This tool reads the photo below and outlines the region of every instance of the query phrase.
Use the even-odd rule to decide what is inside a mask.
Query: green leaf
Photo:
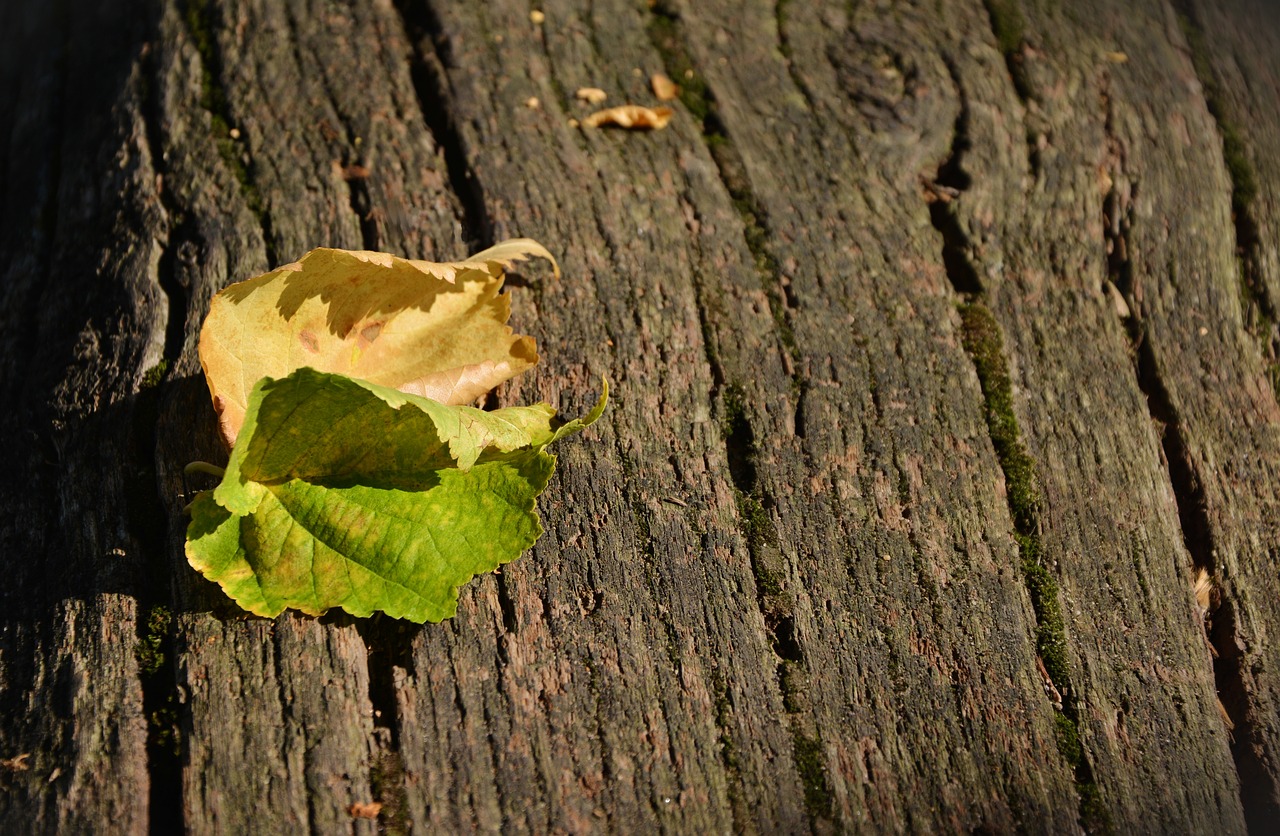
[[[555,458],[545,446],[598,420],[607,402],[607,389],[589,415],[557,426],[552,408],[544,404],[485,412],[471,407],[451,406],[353,378],[302,368],[282,379],[262,378],[251,391],[244,421],[220,486],[194,501],[186,548],[189,562],[245,609],[270,618],[291,607],[316,615],[336,606],[361,617],[378,610],[417,622],[442,620],[455,614],[458,588],[472,577],[515,559],[543,533],[534,505],[554,470]]]

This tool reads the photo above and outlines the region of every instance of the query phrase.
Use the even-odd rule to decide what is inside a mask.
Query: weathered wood
[[[443,169],[413,103],[407,62],[393,62],[390,77],[376,59],[396,41],[380,38],[390,9],[365,9],[380,25],[345,20],[339,9],[194,5],[168,9],[160,23],[158,66],[160,135],[164,137],[172,258],[188,298],[189,334],[194,336],[212,294],[233,279],[263,271],[284,252],[295,258],[314,246],[361,247],[355,192],[376,194],[385,218],[375,224],[391,249],[425,256],[453,254],[423,249],[423,240],[441,245],[458,226],[449,197],[430,168]],[[352,817],[351,805],[373,803],[372,766],[378,758],[365,643],[353,625],[285,618],[270,625],[235,617],[218,591],[182,569],[182,500],[168,506],[178,601],[195,610],[176,624],[177,684],[190,700],[183,721],[182,820],[194,832],[287,832],[296,830],[368,832],[374,822]],[[193,340],[188,340],[173,369],[178,382],[160,425],[160,468],[166,495],[176,500],[187,485],[179,470],[187,460],[225,457],[208,438],[208,411]],[[412,171],[416,189],[387,194],[401,182],[393,173]],[[344,80],[341,96],[320,67],[340,78],[359,80],[357,96]],[[344,166],[368,166],[370,187],[361,175],[344,179]],[[312,26],[335,33],[319,45],[308,42],[321,37]],[[404,138],[404,125],[414,126],[417,135]]]
[[[1267,829],[1280,812],[1280,757],[1276,755],[1280,723],[1280,692],[1274,647],[1267,639],[1280,591],[1275,567],[1280,551],[1280,455],[1275,406],[1266,395],[1280,396],[1280,49],[1280,10],[1269,4],[1241,2],[1224,5],[1189,3],[1180,16],[1201,90],[1215,120],[1230,186],[1232,235],[1224,234],[1220,213],[1215,240],[1216,275],[1238,294],[1218,301],[1220,315],[1236,326],[1216,351],[1225,357],[1200,360],[1202,389],[1186,380],[1189,417],[1183,420],[1194,483],[1203,486],[1205,514],[1211,527],[1207,561],[1217,570],[1223,592],[1211,620],[1218,657],[1219,685],[1229,713],[1242,725],[1234,747],[1251,828]],[[1184,320],[1171,345],[1189,330],[1216,327]],[[1230,302],[1239,304],[1243,327],[1236,323]],[[1215,320],[1214,312],[1194,311],[1198,318]],[[1183,365],[1188,359],[1172,357],[1171,364]],[[1215,396],[1223,388],[1230,398]]]
[[[1277,670],[1280,424],[1274,381],[1280,284],[1280,115],[1275,16],[1258,3],[1025,4],[1000,0],[846,8],[843,4],[557,2],[485,3],[190,0],[147,8],[0,7],[0,389],[20,465],[0,476],[1,544],[13,561],[0,640],[0,761],[2,818],[25,831],[373,832],[356,805],[379,801],[381,830],[672,831],[1098,830],[1263,829],[1277,806]],[[514,325],[538,339],[544,363],[499,397],[582,409],[607,375],[616,397],[601,423],[560,450],[560,470],[541,505],[547,534],[525,558],[464,588],[457,618],[421,628],[342,616],[248,619],[187,567],[182,551],[187,460],[221,458],[194,341],[217,289],[324,244],[446,258],[515,234],[537,237],[557,252],[565,278],[516,281]],[[607,89],[610,103],[655,103],[648,77],[661,70],[685,87],[671,126],[651,134],[581,129],[580,85]],[[1206,612],[1192,591],[1199,570],[1216,584]]]
[[[17,831],[145,830],[149,804],[146,728],[137,656],[139,597],[144,595],[156,537],[143,520],[156,514],[156,494],[145,463],[133,455],[150,434],[145,407],[135,397],[142,370],[162,355],[166,313],[155,271],[159,248],[149,234],[155,213],[155,195],[142,113],[144,77],[138,58],[146,21],[129,9],[96,8],[74,16],[62,5],[20,5],[5,9],[4,112],[5,147],[0,332],[4,337],[0,389],[5,407],[0,423],[11,450],[0,483],[0,504],[7,510],[0,537],[7,558],[0,686],[5,722],[0,737],[0,819]]]
[[[1028,8],[1021,36],[1027,44],[1011,54],[1013,80],[989,37],[986,50],[974,49],[975,31],[961,26],[984,22],[979,12],[937,21],[941,42],[922,46],[949,61],[950,83],[962,106],[952,162],[968,181],[951,209],[964,222],[963,241],[957,244],[980,278],[1004,333],[1016,390],[1015,409],[1039,477],[1042,555],[1059,579],[1068,644],[1069,702],[1075,700],[1087,772],[1077,770],[1081,783],[1095,782],[1107,816],[1122,831],[1240,823],[1233,766],[1215,699],[1208,647],[1199,632],[1190,583],[1192,572],[1130,343],[1107,283],[1125,284],[1116,268],[1131,240],[1103,227],[1129,193],[1132,159],[1113,132],[1128,117],[1116,77],[1155,57],[1164,75],[1171,68],[1162,26],[1140,25],[1120,43],[1106,39],[1118,23],[1088,27]],[[1156,33],[1155,43],[1136,43],[1137,31]],[[996,32],[1015,25],[994,12]],[[1130,215],[1114,224],[1129,234]],[[1108,53],[1137,53],[1124,62]],[[1148,10],[1126,8],[1136,18]],[[1156,186],[1143,177],[1144,193]]]
[[[102,595],[88,601],[70,599],[57,605],[48,619],[8,620],[0,627],[0,687],[5,723],[0,739],[4,759],[0,766],[1,817],[10,832],[145,832],[149,804],[146,750],[147,736],[138,671],[134,660],[136,601],[130,596]]]

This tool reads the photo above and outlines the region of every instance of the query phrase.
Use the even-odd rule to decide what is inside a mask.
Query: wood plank
[[[533,552],[495,578],[478,579],[465,589],[459,616],[446,630],[424,630],[417,639],[412,690],[401,693],[401,746],[409,779],[425,789],[409,798],[415,819],[445,828],[510,822],[517,830],[582,829],[596,826],[724,830],[732,826],[791,832],[805,827],[801,783],[791,763],[793,746],[772,672],[775,665],[754,600],[754,583],[727,483],[725,455],[707,395],[713,384],[704,356],[694,288],[682,276],[706,263],[681,240],[687,234],[670,177],[672,148],[638,139],[622,154],[606,136],[597,152],[613,165],[600,182],[592,155],[568,128],[526,7],[451,9],[439,42],[450,102],[496,238],[522,233],[546,241],[561,258],[565,279],[540,281],[517,295],[515,320],[540,340],[546,367],[505,395],[512,402],[545,398],[572,411],[588,403],[604,371],[620,395],[605,422],[561,453],[561,472],[542,505],[548,533]],[[767,309],[739,252],[732,269],[751,281],[732,304],[746,310],[745,328],[769,334]],[[602,81],[605,68],[594,55],[586,65],[567,64],[565,88]],[[567,24],[569,11],[548,8],[547,16]],[[533,94],[546,104],[537,110],[525,106]],[[638,235],[653,243],[625,243]]]
[[[175,283],[188,290],[187,335],[161,422],[161,475],[171,501],[171,551],[180,611],[175,638],[178,691],[185,693],[182,818],[191,832],[287,831],[304,827],[322,832],[372,832],[377,822],[353,816],[352,805],[375,802],[374,764],[379,758],[366,643],[352,621],[285,616],[272,622],[238,617],[222,593],[193,574],[182,555],[182,493],[196,485],[181,477],[181,467],[190,459],[225,460],[212,432],[212,412],[196,358],[194,337],[214,291],[265,270],[271,262],[297,258],[313,246],[361,247],[362,219],[375,239],[403,248],[446,240],[459,229],[452,202],[428,166],[443,167],[416,112],[407,120],[418,132],[409,137],[395,118],[411,107],[411,86],[405,61],[387,63],[385,25],[399,22],[384,9],[359,9],[359,20],[338,19],[339,8],[225,5],[215,8],[194,4],[185,10],[170,6],[163,17],[158,79],[172,237],[168,243]],[[359,216],[357,192],[378,195],[385,214],[378,220]],[[435,188],[388,196],[404,170]],[[331,72],[363,95],[333,95],[322,72]],[[357,165],[369,170],[355,177],[343,168]]]
[[[147,731],[135,654],[137,608],[133,597],[105,594],[86,601],[71,599],[59,603],[45,620],[6,619],[0,627],[0,701],[5,717],[0,733],[0,818],[15,832],[146,832],[148,819]]]
[[[547,4],[541,28],[530,26],[524,7],[442,12],[440,44],[466,147],[495,205],[496,229],[550,225],[549,239],[567,241],[566,276],[589,276],[599,290],[543,288],[537,327],[549,330],[568,369],[579,344],[591,363],[613,362],[620,396],[611,420],[632,471],[623,490],[636,492],[652,526],[664,495],[699,496],[661,463],[711,457],[653,419],[685,387],[699,415],[697,392],[714,389],[725,459],[711,475],[732,495],[731,469],[757,470],[737,486],[756,528],[756,555],[739,539],[735,560],[759,570],[736,590],[708,585],[702,619],[719,610],[752,612],[765,636],[773,623],[773,673],[797,778],[806,783],[806,816],[851,827],[1010,825],[1019,816],[1074,821],[1068,771],[1054,760],[1052,720],[1035,668],[1028,606],[1015,576],[999,566],[1014,559],[997,467],[983,428],[976,379],[962,350],[936,251],[869,217],[875,233],[856,240],[839,231],[836,212],[857,210],[856,175],[835,154],[811,157],[821,191],[793,164],[777,161],[765,179],[772,218],[789,219],[769,238],[804,309],[784,312],[790,329],[771,328],[769,293],[781,293],[776,276],[763,286],[739,216],[694,123],[684,116],[664,133],[642,136],[570,131],[564,122],[586,112],[569,98],[578,85],[603,86],[622,100],[648,101],[648,75],[664,63],[642,34],[652,19],[628,6]],[[623,730],[647,713],[598,672],[595,691],[610,709],[606,745],[633,745]],[[906,292],[895,288],[882,264],[885,251],[935,268]],[[667,337],[667,320],[700,315],[716,353],[706,369],[693,321],[685,338]],[[577,503],[588,502],[585,485],[608,490],[609,475],[575,475],[568,462],[560,480]],[[944,765],[921,773],[907,762],[926,738],[954,754]],[[662,559],[654,564],[658,590],[688,588],[697,576]],[[752,102],[778,106],[757,56],[771,52],[754,43]],[[627,691],[644,692],[667,676],[660,659],[636,655],[657,670],[627,676]],[[610,799],[623,821],[646,821],[649,813],[629,795]],[[735,717],[778,718],[775,709],[734,700]],[[769,143],[775,155],[812,147],[804,134]],[[978,449],[957,479],[952,443]],[[682,676],[714,666],[712,661],[676,655]],[[635,604],[647,620],[664,617],[660,599]],[[831,194],[831,180],[848,184],[824,207],[801,195]],[[798,419],[791,370],[803,378],[804,415]],[[839,505],[860,496],[880,505],[864,512]],[[631,537],[621,525],[618,533],[588,535],[605,544]],[[986,677],[999,684],[1001,708],[990,705]],[[596,553],[592,570],[608,578],[607,553]],[[775,108],[760,132],[788,124]],[[692,749],[697,737],[668,733],[667,738]],[[697,249],[673,222],[697,229]],[[468,717],[491,701],[471,701],[463,691]],[[784,332],[791,329],[799,349],[793,358]],[[769,784],[745,782],[746,798]],[[898,348],[929,344],[927,355]],[[998,627],[979,612],[1001,612]],[[593,578],[578,584],[610,591]],[[698,754],[677,749],[686,765]],[[850,330],[864,337],[849,347]]]
[[[1278,807],[1276,653],[1264,639],[1278,619],[1280,408],[1275,399],[1278,195],[1275,37],[1250,1],[1063,8],[1042,2],[844,8],[832,4],[580,2],[488,4],[195,1],[144,9],[120,1],[81,11],[50,3],[0,7],[0,302],[0,422],[22,462],[0,474],[0,549],[19,556],[0,595],[0,762],[0,802],[0,816],[29,830],[353,831],[614,829],[794,832],[929,830],[1263,828]],[[514,282],[515,326],[538,337],[544,363],[495,399],[586,409],[607,375],[615,396],[604,421],[560,447],[560,471],[542,502],[546,536],[520,561],[464,587],[456,620],[420,627],[346,617],[250,619],[185,564],[182,507],[203,483],[180,473],[190,459],[222,460],[194,342],[216,290],[323,244],[447,258],[512,235],[536,236],[560,256],[563,280],[530,268]],[[579,85],[605,87],[612,103],[655,103],[648,76],[662,69],[686,88],[672,125],[652,134],[580,129]],[[1002,374],[1019,432],[1011,447],[999,431]],[[1206,613],[1191,590],[1198,569],[1216,582]],[[351,812],[371,800],[384,804],[377,823]],[[1256,181],[1242,204],[1242,159]]]
[[[182,616],[178,632],[179,681],[188,711],[184,721],[183,815],[187,831],[198,833],[316,831],[370,833],[376,830],[373,820],[352,818],[349,807],[374,801],[369,782],[373,735],[364,643],[351,623],[342,628],[295,614],[277,620],[251,619],[223,620],[198,613]]]
[[[1274,360],[1274,345],[1250,332],[1243,315],[1266,294],[1253,296],[1239,256],[1240,227],[1231,220],[1234,168],[1224,157],[1224,146],[1195,75],[1185,33],[1173,11],[1161,6],[1148,14],[1153,23],[1134,44],[1144,56],[1132,60],[1132,71],[1116,78],[1117,129],[1141,188],[1133,198],[1134,223],[1129,235],[1134,287],[1143,291],[1142,316],[1153,366],[1169,411],[1166,443],[1192,557],[1212,575],[1217,591],[1209,615],[1210,633],[1218,657],[1215,667],[1219,690],[1236,729],[1233,751],[1240,772],[1243,799],[1250,826],[1266,828],[1280,810],[1280,652],[1266,638],[1280,614],[1280,578],[1274,569],[1280,550],[1280,404],[1266,365]],[[1188,190],[1180,171],[1203,172],[1205,187]],[[1174,76],[1152,62],[1181,60],[1183,72]]]
[[[156,555],[155,489],[149,480],[149,408],[138,395],[144,371],[161,356],[168,308],[156,278],[155,175],[145,129],[142,64],[148,17],[126,3],[102,4],[77,16],[55,4],[7,8],[2,40],[6,135],[0,261],[4,266],[0,391],[7,406],[0,421],[12,453],[0,482],[0,502],[6,509],[0,540],[11,562],[2,593],[5,614],[0,700],[5,709],[0,817],[30,830],[144,832],[148,824],[147,729],[136,649],[139,640],[137,595],[144,594]]]
[[[1195,616],[1185,555],[1179,569],[1163,556],[1180,548],[1176,517],[1121,328],[1097,288],[1103,273],[1096,225],[1101,202],[1073,206],[1079,167],[1096,183],[1102,119],[1089,122],[1079,106],[1053,113],[1055,142],[1085,146],[1084,160],[1046,169],[1042,199],[1022,197],[1026,168],[1020,126],[1008,117],[1019,110],[982,7],[975,4],[940,15],[935,8],[901,4],[892,15],[870,11],[847,18],[830,10],[788,7],[785,19],[775,20],[772,7],[755,10],[752,25],[730,32],[719,25],[729,12],[700,5],[682,8],[728,134],[742,151],[757,196],[786,168],[771,130],[807,121],[815,138],[805,159],[823,158],[822,174],[833,170],[818,149],[837,148],[865,163],[863,192],[904,230],[920,230],[928,221],[920,187],[961,150],[968,190],[957,202],[966,218],[976,218],[968,238],[983,255],[968,266],[982,276],[977,287],[961,267],[948,263],[956,291],[993,287],[993,305],[1010,340],[1018,416],[1042,480],[1045,512],[1034,521],[1044,529],[1027,531],[1062,584],[1060,605],[1067,617],[1069,683],[1079,695],[1069,693],[1063,718],[1076,728],[1086,748],[1074,771],[1083,824],[1094,828],[1109,818],[1122,829],[1159,828],[1193,820],[1241,826],[1233,770],[1216,710],[1207,652]],[[761,96],[758,64],[745,57],[765,51],[767,38],[777,39],[789,70],[774,97]],[[765,207],[769,218],[790,236],[791,200]],[[786,195],[819,193],[815,179],[775,190]],[[1061,42],[1093,51],[1097,40],[1072,33]],[[1154,691],[1143,680],[1152,675],[1178,681]],[[858,225],[863,236],[886,237],[874,223]],[[1083,277],[1056,294],[1053,278]],[[918,247],[942,250],[944,242],[926,235]],[[1162,667],[1147,668],[1153,645],[1158,647]],[[946,128],[959,124],[968,135],[948,139]],[[1160,758],[1134,757],[1158,748],[1171,750]],[[1016,501],[1018,474],[1005,473]],[[1135,537],[1133,521],[1154,522]],[[908,280],[920,271],[898,261]],[[1056,640],[1040,644],[1045,657]],[[1114,500],[1099,504],[1098,491]]]
[[[1077,770],[1085,802],[1094,783],[1101,807],[1091,814],[1121,829],[1174,827],[1188,821],[1242,828],[1234,772],[1214,695],[1210,662],[1191,592],[1191,563],[1127,335],[1107,282],[1121,282],[1106,253],[1126,245],[1101,228],[1110,194],[1128,187],[1116,150],[1107,106],[1112,74],[1124,71],[1102,29],[1082,34],[1067,16],[1026,12],[1026,53],[1013,54],[1014,80],[996,48],[1007,21],[983,21],[982,9],[940,20],[934,40],[920,43],[922,53],[940,54],[948,64],[931,86],[951,93],[958,133],[937,179],[965,190],[947,209],[963,224],[950,245],[975,273],[1004,332],[1015,396],[1013,404],[1039,479],[1035,537],[1058,581],[1068,640],[1068,680],[1057,683],[1075,707],[1088,770]],[[1155,72],[1177,75],[1177,63]]]
[[[1238,2],[1222,4],[1191,3],[1180,5],[1180,19],[1195,70],[1222,141],[1222,153],[1229,180],[1243,327],[1257,342],[1264,371],[1273,395],[1280,393],[1280,60],[1280,19],[1273,4]],[[1274,481],[1259,498],[1261,509],[1246,506],[1223,526],[1235,529],[1228,538],[1241,544],[1238,591],[1225,602],[1227,609],[1212,617],[1221,659],[1220,686],[1232,717],[1248,725],[1237,734],[1236,749],[1251,826],[1265,829],[1280,810],[1280,757],[1276,748],[1277,710],[1274,674],[1267,674],[1265,634],[1275,615],[1267,597],[1275,594]],[[1270,439],[1259,445],[1250,438],[1236,448],[1245,461],[1274,452],[1275,423],[1272,419]],[[1260,513],[1270,539],[1258,538],[1251,514]],[[1216,455],[1206,449],[1198,466],[1204,471],[1216,466]],[[1241,494],[1267,481],[1267,474],[1254,472]],[[1249,418],[1235,413],[1230,419],[1237,424]],[[1233,623],[1237,608],[1242,613],[1239,624]]]

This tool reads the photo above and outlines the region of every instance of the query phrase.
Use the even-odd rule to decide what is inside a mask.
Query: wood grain
[[[19,831],[374,832],[501,830],[520,832],[1262,831],[1279,804],[1277,667],[1280,417],[1277,401],[1280,25],[1261,1],[1073,5],[997,0],[926,4],[540,2],[451,4],[414,0],[191,0],[147,6],[118,1],[89,10],[60,3],[0,7],[0,394],[15,463],[0,476],[0,545],[11,559],[0,634],[0,816]],[[605,376],[615,396],[603,421],[559,449],[559,470],[540,506],[547,534],[522,560],[464,587],[456,619],[420,627],[377,618],[246,617],[185,564],[182,507],[205,483],[181,472],[189,460],[222,460],[195,349],[199,323],[218,289],[324,245],[447,259],[511,236],[536,237],[558,255],[562,279],[527,269],[513,281],[514,326],[538,338],[543,364],[497,394],[502,404],[547,400],[571,414],[592,403]],[[606,104],[657,104],[648,79],[660,71],[683,87],[671,125],[652,133],[584,128],[580,86],[606,90]],[[1199,571],[1214,581],[1207,609],[1192,591]]]

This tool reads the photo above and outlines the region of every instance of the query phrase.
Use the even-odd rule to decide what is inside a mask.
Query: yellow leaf
[[[509,296],[501,293],[505,268],[534,256],[556,262],[545,248],[528,238],[505,241],[462,262],[438,263],[402,259],[385,253],[320,248],[269,273],[227,287],[214,297],[200,335],[199,354],[224,439],[230,448],[238,434],[254,384],[263,377],[283,378],[302,366],[357,378],[452,405],[468,404],[502,382],[531,368],[538,360],[534,339],[516,334],[506,324],[510,314]]]

